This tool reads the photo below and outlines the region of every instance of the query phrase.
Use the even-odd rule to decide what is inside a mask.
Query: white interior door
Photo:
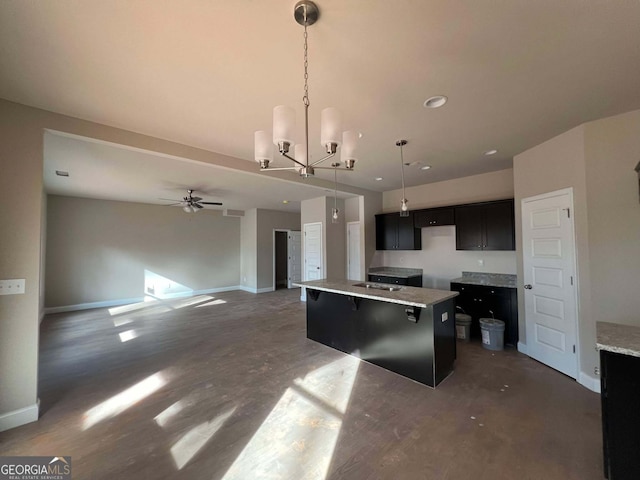
[[[347,270],[347,278],[350,280],[356,280],[358,281],[365,280],[361,278],[360,265],[360,222],[349,222],[347,225],[347,261],[348,265]]]
[[[572,190],[567,189],[522,200],[522,219],[525,315],[527,351],[529,356],[577,379],[577,294],[575,274],[575,249]]]
[[[298,231],[290,231],[288,234],[288,288],[292,288],[292,283],[296,283],[301,281],[302,273],[301,242],[302,234]]]
[[[322,223],[313,223],[305,224],[303,228],[304,232],[304,281],[321,279],[324,278],[323,253],[322,246]]]

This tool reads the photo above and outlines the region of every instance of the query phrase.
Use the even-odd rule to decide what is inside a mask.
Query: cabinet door
[[[515,250],[514,208],[514,204],[512,200],[485,205],[483,208],[484,227],[483,250]]]
[[[421,228],[444,225],[454,225],[454,209],[450,207],[443,208],[439,208],[414,211],[414,222],[415,228]]]
[[[390,214],[396,216],[398,222],[397,249],[402,250],[417,250],[421,249],[421,234],[420,230],[414,227],[414,221],[412,212],[410,212],[408,217],[402,217],[398,214]]]
[[[640,461],[638,455],[638,446],[640,442],[640,411],[637,407],[640,402],[640,358],[605,351],[601,351],[601,386],[605,473],[610,480],[628,480],[640,478]]]
[[[456,250],[482,250],[483,240],[483,231],[482,206],[463,206],[455,208],[456,242]]]
[[[399,214],[386,214],[376,215],[376,250],[393,250],[398,249],[398,224]]]

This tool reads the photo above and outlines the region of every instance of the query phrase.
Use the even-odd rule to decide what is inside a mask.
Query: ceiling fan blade
[[[175,199],[161,198],[157,198],[160,200],[175,202],[182,202],[182,200]]]
[[[179,203],[165,204],[161,206],[174,206],[183,205],[183,202],[177,202]]]
[[[200,204],[207,205],[223,205],[223,203],[219,202],[206,202],[202,201],[204,202],[199,202]]]
[[[203,209],[204,207],[198,203],[194,203],[196,202],[192,203],[192,206],[195,207],[199,209]]]
[[[195,202],[199,202],[203,199],[201,198],[203,197],[193,196],[189,198],[191,199],[190,200],[194,201]]]

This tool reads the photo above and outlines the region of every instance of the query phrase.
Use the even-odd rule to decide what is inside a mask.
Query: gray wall
[[[45,307],[54,307],[141,297],[145,294],[145,270],[151,271],[195,291],[238,286],[240,278],[240,218],[222,216],[220,211],[204,210],[195,214],[185,214],[182,209],[134,203],[98,200],[50,195],[48,199]]]
[[[257,239],[257,209],[246,210],[244,217],[241,218],[241,285],[255,291],[257,287],[257,258],[258,254]]]

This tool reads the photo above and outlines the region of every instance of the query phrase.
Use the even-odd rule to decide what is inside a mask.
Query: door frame
[[[349,230],[349,225],[357,225],[361,237],[361,229],[360,227],[361,223],[358,219],[358,221],[351,221],[346,223],[346,229],[345,233],[346,237],[346,257],[347,261],[346,270],[346,277],[348,280],[349,276],[350,263],[351,259],[350,257]],[[363,276],[362,275],[362,266],[361,243],[361,238],[359,238],[358,247],[358,263],[360,264],[360,268],[358,274],[359,277]],[[366,278],[358,278],[359,281],[366,281]]]
[[[525,203],[542,200],[567,194],[569,199],[570,219],[570,233],[573,244],[573,261],[571,267],[575,285],[573,299],[575,311],[576,351],[576,381],[586,386],[582,379],[584,375],[580,368],[581,362],[581,339],[579,298],[580,294],[580,287],[578,265],[578,259],[577,242],[575,234],[575,205],[574,200],[573,187],[566,188],[528,197],[522,198],[520,204],[521,221],[519,226],[521,230],[521,235],[523,232],[523,226],[524,216],[522,215]],[[524,256],[524,237],[522,237],[521,250],[521,256],[523,268],[522,272],[523,276],[522,281],[524,286],[525,261]],[[527,332],[527,326],[526,307],[523,286],[518,289],[522,292],[523,303],[524,307],[525,332]],[[517,350],[528,355],[528,348],[527,344],[523,344],[519,341]],[[529,342],[529,338],[527,338],[527,343]]]

